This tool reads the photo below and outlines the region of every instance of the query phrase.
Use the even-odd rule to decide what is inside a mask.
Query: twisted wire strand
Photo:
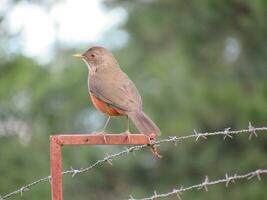
[[[177,195],[175,196],[180,200],[181,200],[181,196],[183,192],[191,190],[196,189],[200,190],[203,189],[206,191],[208,191],[208,186],[214,185],[216,184],[225,183],[226,187],[228,187],[229,183],[233,182],[234,184],[235,180],[241,179],[245,179],[249,180],[253,178],[253,177],[257,177],[260,182],[261,178],[260,174],[265,174],[267,173],[267,169],[258,169],[256,170],[245,174],[239,175],[236,174],[232,176],[228,176],[226,173],[224,178],[218,180],[210,181],[209,180],[208,176],[206,176],[203,182],[195,185],[193,185],[186,187],[182,187],[182,186],[178,189],[174,189],[171,191],[167,193],[159,194],[158,195],[156,191],[154,191],[154,195],[153,195],[149,197],[139,199],[133,198],[133,196],[131,194],[129,200],[155,200],[161,198]]]

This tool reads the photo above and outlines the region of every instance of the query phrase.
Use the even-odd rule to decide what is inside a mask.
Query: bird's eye
[[[95,54],[91,54],[91,58],[95,58]]]

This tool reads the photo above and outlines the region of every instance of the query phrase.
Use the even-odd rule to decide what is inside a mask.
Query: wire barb
[[[168,138],[171,140],[169,141],[173,141],[175,147],[176,145],[177,147],[177,140],[178,142],[177,136],[169,136]]]
[[[204,181],[200,186],[198,189],[199,190],[204,189],[207,193],[208,190],[207,185],[209,184],[209,180],[208,176],[205,176],[205,180]]]
[[[107,158],[105,161],[109,163],[107,164],[114,165],[112,163],[112,159]]]
[[[193,130],[195,135],[196,135],[196,140],[197,142],[199,138],[202,138],[207,139],[206,135],[203,133],[198,133],[195,129]]]
[[[20,191],[21,195],[22,196],[25,191],[30,190],[26,187],[21,187]]]
[[[181,136],[170,136],[165,139],[162,139],[154,142],[153,144],[158,145],[162,144],[160,143],[165,143],[172,142],[175,144],[184,140],[195,138],[197,142],[200,137],[206,139],[211,136],[221,135],[229,137],[235,135],[247,133],[250,133],[249,139],[250,137],[251,139],[252,135],[257,136],[257,132],[263,131],[267,131],[267,127],[260,127],[256,128],[252,126],[250,122],[249,123],[249,127],[246,129],[236,130],[232,130],[231,132],[230,128],[228,128],[223,131],[211,132],[201,133],[197,133],[195,129],[193,134]],[[137,145],[139,146],[135,146],[128,148],[124,149],[124,150],[114,154],[108,155],[102,159],[97,161],[91,165],[86,168],[78,170],[73,169],[62,172],[62,175],[70,175],[74,176],[80,173],[84,173],[93,169],[107,162],[112,164],[112,159],[120,157],[124,155],[128,155],[129,153],[133,153],[133,155],[135,155],[137,151],[147,148],[147,145]],[[0,198],[0,200],[4,200],[8,199],[17,194],[21,194],[29,190],[34,186],[43,182],[47,182],[47,181],[51,183],[51,176],[49,175],[24,186],[14,191],[4,195]],[[235,178],[236,180],[236,175],[233,177],[228,177],[230,180],[227,185],[231,182],[234,182]],[[176,194],[178,193],[180,194],[185,191],[187,190],[184,189],[179,189],[181,190],[177,190]],[[263,171],[259,171],[259,174],[255,174],[258,178],[260,181],[260,175]],[[134,198],[130,199],[134,200]]]
[[[225,178],[226,182],[225,180],[225,186],[228,187],[229,183],[233,180],[230,178],[229,177],[227,173],[225,174]]]
[[[131,195],[129,195],[130,199],[128,200],[134,200],[134,197]]]
[[[251,174],[249,177],[246,178],[249,180],[253,178],[253,177],[257,177],[257,178],[260,182],[261,180],[260,174],[263,173],[261,172],[265,170],[263,170],[259,169],[257,170],[252,173]]]
[[[124,148],[126,151],[128,156],[129,153],[130,155],[130,150],[126,147]]]
[[[255,137],[259,137],[258,136],[256,132],[255,127],[252,126],[251,122],[249,122],[249,126],[248,127],[250,135],[249,136],[249,140],[251,140],[254,134]]]
[[[157,193],[155,189],[154,192],[154,196],[152,196],[152,200],[157,200]]]
[[[76,176],[79,172],[80,174],[82,169],[81,170],[73,169],[71,166],[71,170],[73,171],[72,177]]]
[[[230,135],[229,130],[232,128],[230,127],[229,127],[225,129],[224,132],[225,136],[223,138],[225,141],[228,136],[231,140],[233,138],[234,137]]]
[[[182,200],[181,195],[182,195],[182,192],[181,192],[183,188],[183,186],[181,186],[179,190],[173,189],[173,192],[176,194],[176,196],[178,200]],[[180,190],[180,191],[179,190]]]

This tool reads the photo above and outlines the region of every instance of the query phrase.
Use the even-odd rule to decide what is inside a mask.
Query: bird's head
[[[110,67],[114,66],[117,67],[117,65],[118,65],[116,60],[112,54],[112,53],[107,50],[106,48],[102,47],[92,47],[82,54],[75,54],[73,55],[74,57],[83,59],[86,64],[87,64],[89,71],[96,71],[101,68]]]

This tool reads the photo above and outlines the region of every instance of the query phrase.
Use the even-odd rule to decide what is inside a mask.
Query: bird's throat
[[[84,58],[83,60],[88,68],[89,72],[89,74],[96,72],[96,67],[92,65],[90,65]]]

